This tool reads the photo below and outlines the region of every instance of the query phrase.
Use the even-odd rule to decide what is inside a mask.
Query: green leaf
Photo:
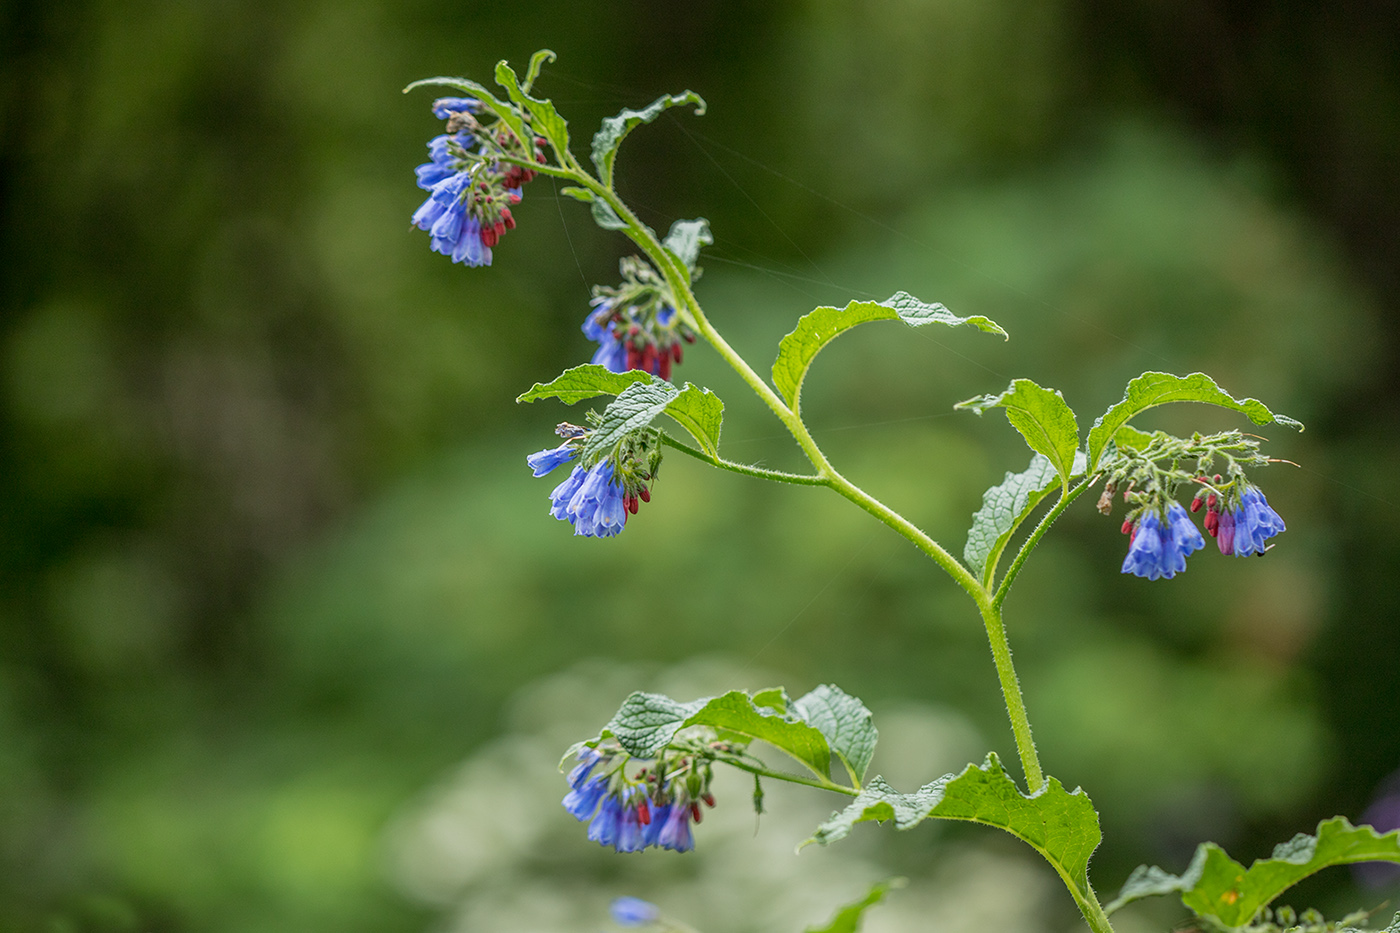
[[[683,388],[665,407],[665,413],[686,429],[706,453],[717,459],[724,406],[722,400],[708,389],[702,389],[687,382]]]
[[[599,198],[590,190],[579,187],[570,186],[561,189],[561,193],[570,196],[577,200],[589,203],[595,223],[602,229],[615,230],[627,229],[628,224],[619,217],[614,210],[606,201]]]
[[[1015,379],[1001,395],[986,395],[959,403],[956,408],[969,409],[979,414],[990,408],[1004,408],[1009,421],[1022,435],[1030,447],[1048,458],[1067,489],[1074,473],[1075,455],[1079,445],[1077,420],[1060,392],[1044,388],[1028,379]]]
[[[557,398],[570,406],[582,400],[604,395],[617,395],[633,385],[658,381],[652,375],[641,370],[632,370],[622,373],[616,373],[600,365],[590,363],[571,368],[547,384],[537,384],[515,399],[519,403],[542,399]]]
[[[1093,902],[1087,874],[1088,863],[1101,838],[1096,811],[1082,790],[1066,791],[1059,781],[1051,777],[1036,795],[1024,795],[1005,771],[996,755],[990,753],[982,766],[970,765],[958,775],[946,775],[909,794],[900,794],[880,777],[874,778],[847,808],[820,826],[809,841],[825,845],[845,837],[858,822],[893,820],[897,829],[908,829],[928,818],[962,820],[993,826],[1016,836],[1036,849],[1059,873],[1079,902]]]
[[[808,927],[805,933],[857,933],[863,914],[867,909],[879,903],[888,892],[905,886],[908,879],[897,877],[874,883],[864,898],[841,907],[826,925],[818,927]]]
[[[797,407],[804,377],[814,358],[827,343],[846,330],[866,322],[898,319],[911,326],[940,323],[952,326],[971,324],[981,330],[1006,336],[1005,331],[998,325],[983,316],[957,317],[940,304],[925,303],[901,291],[882,302],[852,301],[844,308],[818,307],[801,318],[793,331],[782,339],[772,372],[774,383],[791,406]]]
[[[688,90],[676,95],[664,95],[642,110],[624,109],[617,116],[604,119],[599,130],[593,137],[591,157],[599,173],[599,180],[611,189],[614,164],[619,146],[625,137],[639,124],[652,122],[667,109],[688,104],[695,104],[697,115],[704,115],[707,105],[698,94]]]
[[[693,220],[678,220],[673,223],[668,234],[663,242],[663,246],[677,259],[688,272],[694,269],[702,246],[711,245],[714,241],[708,222],[704,217]]]
[[[558,160],[562,163],[568,147],[567,123],[558,113],[551,101],[532,98],[521,86],[515,73],[503,59],[496,66],[495,77],[498,84],[505,88],[512,101],[529,112],[532,118],[532,126],[541,133],[554,149]],[[532,57],[526,83],[527,88],[532,83],[545,57],[552,61],[555,54],[548,50],[541,50]],[[523,123],[517,134],[529,154],[534,152],[533,140],[524,134]]]
[[[757,691],[752,694],[755,706],[771,708],[781,713],[786,711],[791,705],[791,701],[784,688],[776,687]]]
[[[1255,861],[1247,870],[1212,842],[1199,846],[1188,869],[1179,878],[1155,867],[1141,866],[1133,872],[1118,897],[1105,909],[1109,913],[1139,898],[1179,892],[1185,905],[1199,915],[1213,917],[1229,930],[1246,926],[1260,910],[1297,882],[1327,867],[1369,861],[1400,862],[1400,830],[1381,835],[1370,826],[1355,827],[1342,816],[1320,822],[1315,836],[1300,833],[1291,840],[1276,846],[1270,858]]]
[[[1146,448],[1153,438],[1154,434],[1139,430],[1129,425],[1124,425],[1113,434],[1112,442],[1119,448],[1125,448],[1140,451]]]
[[[822,733],[793,714],[758,707],[747,693],[738,690],[716,697],[681,703],[659,694],[635,693],[630,695],[599,737],[614,736],[629,754],[644,758],[654,758],[670,744],[681,730],[695,726],[705,726],[731,735],[764,741],[785,752],[822,777],[828,777],[830,769],[830,749]]]
[[[544,64],[554,62],[557,57],[553,51],[548,49],[537,50],[532,56],[527,71],[526,77],[521,87],[523,93],[529,93]]]
[[[1015,474],[1008,471],[1002,483],[984,492],[982,507],[974,514],[964,550],[964,562],[988,586],[1000,557],[1019,524],[1038,506],[1056,485],[1057,473],[1049,458],[1036,452],[1026,470]]]
[[[580,454],[581,461],[588,466],[629,433],[647,427],[663,412],[679,392],[674,386],[659,380],[639,382],[624,389],[603,411],[601,421],[594,429]]]
[[[878,737],[878,731],[873,724],[871,713],[860,700],[847,694],[834,685],[820,685],[790,705],[792,709],[804,720],[817,729],[824,735],[831,750],[839,757],[851,778],[852,785],[859,788],[873,756]]]
[[[1214,405],[1243,413],[1258,425],[1276,423],[1302,430],[1304,425],[1294,419],[1273,413],[1262,403],[1253,398],[1236,399],[1221,390],[1208,375],[1197,373],[1182,377],[1166,373],[1148,372],[1132,380],[1128,385],[1123,399],[1108,409],[1095,423],[1088,435],[1087,451],[1089,472],[1095,470],[1104,448],[1119,429],[1142,411],[1168,402],[1196,402]]]

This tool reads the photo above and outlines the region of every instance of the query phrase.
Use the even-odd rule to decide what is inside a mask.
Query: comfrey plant
[[[1092,931],[1110,933],[1110,913],[1138,898],[1177,893],[1204,930],[1351,930],[1363,914],[1335,922],[1270,906],[1288,887],[1325,867],[1367,861],[1400,862],[1400,836],[1330,818],[1246,869],[1213,843],[1203,843],[1181,876],[1143,865],[1106,906],[1089,881],[1088,864],[1101,839],[1097,813],[1083,789],[1067,790],[1041,767],[1003,623],[1003,600],[1030,556],[1059,517],[1088,490],[1101,487],[1100,513],[1126,508],[1122,531],[1130,536],[1121,572],[1152,580],[1174,578],[1211,536],[1224,556],[1264,555],[1286,526],[1254,480],[1273,460],[1260,452],[1260,439],[1237,430],[1180,437],[1138,429],[1132,421],[1153,407],[1174,402],[1204,403],[1239,413],[1257,425],[1303,426],[1251,398],[1233,398],[1205,374],[1142,373],[1085,433],[1062,394],[1025,379],[956,406],[978,414],[999,409],[1033,451],[1028,465],[985,493],[959,560],[947,547],[843,476],[817,445],[802,417],[802,385],[819,351],[847,329],[872,321],[971,328],[1005,337],[1005,330],[984,316],[963,316],[900,291],[883,302],[860,301],[810,311],[780,343],[767,381],[713,327],[694,294],[700,251],[712,241],[706,220],[677,220],[663,238],[642,222],[615,192],[614,167],[620,145],[631,131],[675,107],[706,105],[690,90],[604,120],[591,142],[591,171],[571,151],[567,124],[550,101],[532,96],[532,85],[552,52],[533,55],[523,80],[503,61],[494,72],[504,97],[467,78],[434,78],[412,84],[447,86],[466,96],[438,98],[431,109],[447,130],[429,143],[430,161],[418,168],[419,185],[431,192],[412,220],[431,235],[431,248],[469,266],[489,265],[525,183],[543,173],[570,183],[561,192],[588,205],[598,226],[629,238],[640,253],[622,260],[620,285],[597,287],[581,327],[599,345],[593,359],[523,393],[520,402],[608,400],[581,425],[559,424],[561,443],[525,458],[536,476],[571,470],[549,495],[549,513],[586,538],[618,536],[651,496],[665,448],[749,477],[830,489],[907,539],[967,594],[984,626],[1019,757],[1022,784],[993,755],[905,794],[866,772],[878,737],[871,713],[859,700],[828,684],[795,699],[779,688],[688,700],[634,692],[598,734],[568,750],[566,812],[587,825],[588,838],[623,853],[655,848],[686,852],[696,845],[715,767],[728,766],[754,775],[754,808],[762,811],[762,779],[785,781],[850,798],[806,843],[834,844],[864,821],[889,821],[906,830],[932,818],[977,822],[1010,833],[1034,848],[1055,870]],[[812,466],[809,473],[785,473],[729,460],[719,452],[724,403],[708,389],[669,381],[684,345],[701,340],[731,366],[786,429]],[[613,911],[623,924],[681,927],[647,903],[625,898]],[[831,929],[847,929],[890,888],[886,883],[838,913]],[[788,755],[804,774],[772,768],[750,748],[757,739]],[[655,425],[664,414],[693,440],[683,442]]]

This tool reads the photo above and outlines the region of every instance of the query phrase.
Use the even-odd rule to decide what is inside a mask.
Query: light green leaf
[[[645,758],[655,758],[684,729],[695,726],[705,726],[733,736],[762,740],[785,752],[817,774],[827,778],[830,768],[830,749],[822,733],[793,714],[758,707],[747,693],[738,690],[716,697],[681,703],[659,694],[633,693],[602,732],[601,737],[614,736],[629,754]]]
[[[1007,335],[1000,326],[982,316],[958,317],[940,304],[925,303],[902,291],[882,302],[852,301],[845,308],[819,307],[800,318],[796,328],[782,339],[772,372],[774,384],[791,406],[797,407],[804,377],[814,358],[827,343],[846,330],[866,322],[898,319],[911,326],[940,323],[952,326],[970,324],[986,332]]]
[[[771,708],[781,713],[786,711],[791,705],[791,701],[783,687],[774,687],[753,692],[753,699],[755,706]]]
[[[589,204],[596,224],[602,229],[615,230],[627,229],[628,224],[620,218],[607,202],[598,198],[592,191],[585,188],[570,186],[560,189],[560,193]]]
[[[677,220],[673,224],[662,245],[679,260],[688,274],[694,269],[702,246],[711,245],[714,241],[708,222],[704,217],[693,220]]]
[[[820,731],[825,737],[830,748],[841,760],[851,778],[852,785],[859,788],[873,756],[878,737],[878,731],[873,724],[871,713],[860,700],[847,694],[834,685],[820,685],[793,703],[792,708],[801,718]]]
[[[604,395],[617,395],[632,385],[659,381],[650,374],[640,370],[630,370],[623,373],[616,373],[600,365],[590,363],[571,368],[547,384],[537,384],[515,399],[519,403],[551,398],[557,398],[570,406],[582,400]]]
[[[818,927],[808,927],[805,933],[857,933],[863,914],[867,909],[879,903],[888,892],[905,886],[908,879],[897,877],[874,883],[864,898],[841,907],[826,925]]]
[[[705,452],[713,457],[718,457],[718,451],[724,406],[722,400],[708,389],[702,389],[687,382],[683,389],[665,406],[665,413],[687,430]]]
[[[557,57],[553,51],[548,49],[537,50],[532,56],[527,71],[526,77],[521,87],[522,91],[528,95],[544,64],[554,62]]]
[[[1186,906],[1199,915],[1212,917],[1231,930],[1246,926],[1260,910],[1297,882],[1327,867],[1369,861],[1400,862],[1400,830],[1382,835],[1369,826],[1354,827],[1346,818],[1338,817],[1320,822],[1316,835],[1300,834],[1276,847],[1270,858],[1255,861],[1247,870],[1212,842],[1199,846],[1188,869],[1179,878],[1155,867],[1141,866],[1134,871],[1118,897],[1106,909],[1109,913],[1139,898],[1177,892]]]
[[[1304,425],[1294,419],[1273,413],[1262,403],[1253,398],[1236,399],[1221,390],[1210,377],[1202,373],[1195,373],[1184,377],[1158,372],[1147,372],[1132,380],[1128,385],[1123,399],[1108,409],[1095,423],[1088,435],[1087,451],[1089,472],[1095,470],[1104,448],[1117,431],[1139,413],[1155,406],[1172,402],[1196,402],[1214,405],[1243,413],[1257,425],[1276,423],[1302,430]]]
[[[642,110],[624,109],[617,116],[604,119],[599,130],[593,137],[591,157],[599,173],[599,179],[605,186],[612,187],[613,169],[618,149],[624,138],[639,124],[652,122],[668,108],[694,103],[696,115],[704,115],[707,105],[698,94],[688,90],[676,95],[664,95]]]
[[[647,427],[663,412],[679,392],[674,386],[659,380],[640,382],[625,388],[603,411],[600,422],[593,430],[580,454],[581,462],[590,465],[631,432]]]
[[[1067,489],[1074,472],[1075,456],[1079,444],[1077,423],[1074,413],[1065,402],[1061,393],[1040,386],[1028,379],[1015,379],[1001,395],[986,395],[959,403],[956,408],[969,409],[979,414],[990,408],[1004,408],[1009,421],[1022,435],[1030,447],[1048,458]]]
[[[557,159],[562,162],[568,147],[567,123],[558,113],[551,101],[533,98],[521,86],[515,73],[503,59],[496,65],[495,74],[496,82],[506,90],[512,101],[529,112],[532,118],[532,125],[554,148]],[[527,78],[526,89],[533,82],[544,59],[553,60],[555,54],[548,50],[541,50],[532,57]],[[534,153],[533,138],[523,134],[523,126],[517,134],[528,153]]]
[[[1112,442],[1120,449],[1125,448],[1140,451],[1146,448],[1153,438],[1154,434],[1139,430],[1129,425],[1123,425],[1113,435]]]
[[[825,845],[845,837],[857,822],[893,820],[897,829],[908,829],[928,818],[962,820],[993,826],[1016,836],[1040,852],[1063,878],[1078,902],[1087,903],[1093,901],[1087,874],[1088,862],[1101,837],[1096,811],[1082,790],[1066,791],[1059,781],[1051,777],[1038,793],[1027,797],[1006,773],[996,755],[990,753],[982,766],[970,765],[958,775],[946,775],[909,794],[900,794],[880,777],[874,778],[847,808],[821,825],[809,841]]]
[[[1001,555],[1020,522],[1038,506],[1056,485],[1057,474],[1049,459],[1036,452],[1026,470],[1015,474],[1008,471],[1002,483],[984,492],[982,507],[974,514],[964,550],[964,561],[973,572],[989,585]]]

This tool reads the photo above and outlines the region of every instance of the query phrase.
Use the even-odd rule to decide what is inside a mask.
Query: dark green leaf
[[[688,104],[694,104],[696,115],[704,115],[706,108],[704,100],[694,92],[688,90],[676,95],[664,95],[642,110],[624,109],[617,116],[604,119],[599,130],[593,137],[591,157],[599,173],[599,179],[605,186],[612,187],[613,168],[619,146],[625,137],[639,124],[651,122],[667,109]]]
[[[1208,375],[1197,373],[1182,377],[1166,373],[1148,372],[1130,381],[1122,400],[1111,407],[1095,423],[1088,435],[1087,451],[1089,472],[1095,470],[1103,450],[1119,429],[1141,412],[1153,407],[1171,402],[1196,402],[1214,405],[1243,413],[1257,425],[1276,423],[1302,430],[1303,425],[1294,419],[1273,413],[1262,403],[1253,398],[1236,399],[1221,390]]]
[[[742,691],[732,691],[721,696],[681,703],[659,694],[633,693],[605,728],[601,737],[614,736],[627,752],[638,757],[654,758],[684,729],[695,726],[705,726],[733,736],[762,740],[785,752],[817,774],[827,777],[830,769],[830,750],[823,734],[794,715],[756,706],[752,698]]]
[[[1068,791],[1053,777],[1033,796],[1024,795],[1004,770],[995,754],[989,754],[983,766],[970,765],[958,775],[948,774],[910,794],[899,794],[879,776],[872,780],[848,807],[820,826],[809,841],[825,845],[845,837],[858,822],[893,820],[897,829],[908,829],[930,817],[974,822],[999,828],[1025,841],[1042,854],[1059,873],[1080,903],[1093,902],[1087,874],[1088,862],[1101,837],[1096,811],[1082,790]]]
[[[714,241],[707,219],[700,218],[693,220],[679,220],[674,222],[662,245],[681,262],[682,266],[688,272],[694,269],[702,246],[711,245]]]
[[[516,402],[531,402],[541,399],[556,398],[571,406],[579,401],[603,395],[618,395],[633,384],[657,382],[656,378],[641,370],[632,370],[622,373],[615,373],[600,365],[590,363],[571,368],[547,384],[537,384],[517,398]]]
[[[639,381],[623,390],[603,411],[600,423],[595,427],[580,454],[581,461],[589,466],[631,432],[647,427],[663,412],[679,392],[674,386],[659,380],[643,382]]]
[[[819,307],[800,318],[794,330],[782,339],[772,372],[774,384],[792,407],[797,408],[803,379],[814,358],[827,343],[846,330],[866,322],[899,319],[913,327],[935,322],[953,326],[967,323],[987,332],[1005,335],[1005,331],[998,325],[983,316],[956,317],[942,305],[925,303],[903,292],[899,292],[883,302],[852,301],[845,308]]]
[[[1035,453],[1026,471],[1015,474],[1008,471],[1002,483],[984,492],[982,507],[974,514],[964,551],[964,560],[970,569],[983,580],[984,585],[989,585],[1000,557],[1019,524],[1050,492],[1056,484],[1057,474],[1051,462],[1043,454]]]
[[[905,886],[907,880],[903,878],[892,878],[873,884],[864,898],[841,907],[826,925],[818,927],[808,927],[805,933],[857,933],[863,914],[867,909],[879,903],[888,892]]]
[[[872,721],[872,714],[860,700],[847,694],[833,685],[820,685],[793,703],[792,708],[800,717],[824,735],[830,748],[843,761],[854,787],[859,787],[872,758],[878,738],[878,732]]]
[[[1066,489],[1074,473],[1075,455],[1079,445],[1077,420],[1060,392],[1044,388],[1028,379],[1015,379],[1001,395],[986,395],[960,403],[955,407],[972,410],[979,415],[989,408],[1003,408],[1011,424],[1018,430],[1031,448],[1047,457],[1059,475]]]
[[[1105,909],[1110,912],[1139,898],[1177,892],[1185,905],[1199,915],[1212,917],[1231,930],[1248,924],[1257,912],[1299,881],[1327,867],[1370,861],[1400,862],[1400,830],[1381,835],[1369,826],[1354,827],[1344,818],[1338,817],[1320,822],[1316,836],[1300,834],[1276,847],[1270,858],[1255,861],[1247,870],[1212,842],[1199,846],[1188,869],[1179,878],[1155,867],[1141,866],[1133,872],[1119,896]]]
[[[521,88],[516,75],[505,60],[497,63],[495,72],[496,82],[506,90],[512,101],[529,112],[532,118],[532,125],[554,148],[557,158],[562,164],[568,145],[567,124],[549,100],[542,100],[532,97]],[[532,57],[528,83],[532,82],[544,55],[553,60],[553,53],[543,49]],[[534,153],[533,137],[524,135],[523,125],[517,133],[527,153]]]
[[[707,454],[717,458],[724,406],[723,402],[708,389],[702,389],[687,382],[683,389],[665,407],[665,412],[689,432]]]

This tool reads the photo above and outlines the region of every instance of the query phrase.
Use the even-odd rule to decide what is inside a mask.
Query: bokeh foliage
[[[1199,371],[1309,423],[1306,435],[1264,431],[1302,469],[1270,468],[1268,493],[1291,527],[1267,561],[1200,560],[1170,585],[1119,579],[1116,523],[1079,508],[1018,582],[1007,612],[1048,768],[1101,806],[1106,842],[1092,869],[1107,890],[1144,859],[1177,869],[1207,835],[1245,858],[1337,811],[1355,817],[1400,756],[1395,509],[1396,238],[1393,40],[1354,10],[1336,21],[1245,4],[1219,19],[1200,3],[1175,20],[1142,3],[1108,14],[1091,0],[652,5],[311,3],[281,9],[154,2],[11,3],[1,13],[0,243],[0,926],[83,930],[421,929],[433,914],[385,880],[385,824],[478,745],[503,731],[520,685],[592,656],[665,664],[712,652],[775,671],[794,688],[835,681],[881,711],[913,702],[960,709],[987,749],[1010,751],[980,629],[957,592],[864,516],[815,490],[770,488],[671,457],[653,502],[616,542],[575,541],[543,512],[546,485],[527,476],[522,455],[546,445],[557,410],[513,405],[518,392],[583,359],[586,283],[611,280],[621,245],[537,179],[491,270],[452,268],[406,228],[417,197],[410,173],[436,123],[400,86],[427,73],[477,74],[546,44],[561,55],[540,82],[582,137],[601,117],[690,86],[709,100],[708,116],[665,118],[633,135],[619,161],[619,187],[653,226],[704,213],[717,234],[699,291],[715,321],[761,370],[800,313],[901,289],[1007,326],[1010,343],[869,326],[821,354],[805,384],[804,411],[838,464],[957,549],[983,489],[1026,460],[1013,431],[950,406],[1026,374],[1088,412],[1108,406],[1137,371]],[[795,468],[796,453],[713,360],[692,352],[679,374],[724,396],[728,455]],[[1287,50],[1305,50],[1327,80],[1301,88]],[[1161,68],[1163,45],[1204,65]],[[1326,902],[1347,879],[1306,890]]]

